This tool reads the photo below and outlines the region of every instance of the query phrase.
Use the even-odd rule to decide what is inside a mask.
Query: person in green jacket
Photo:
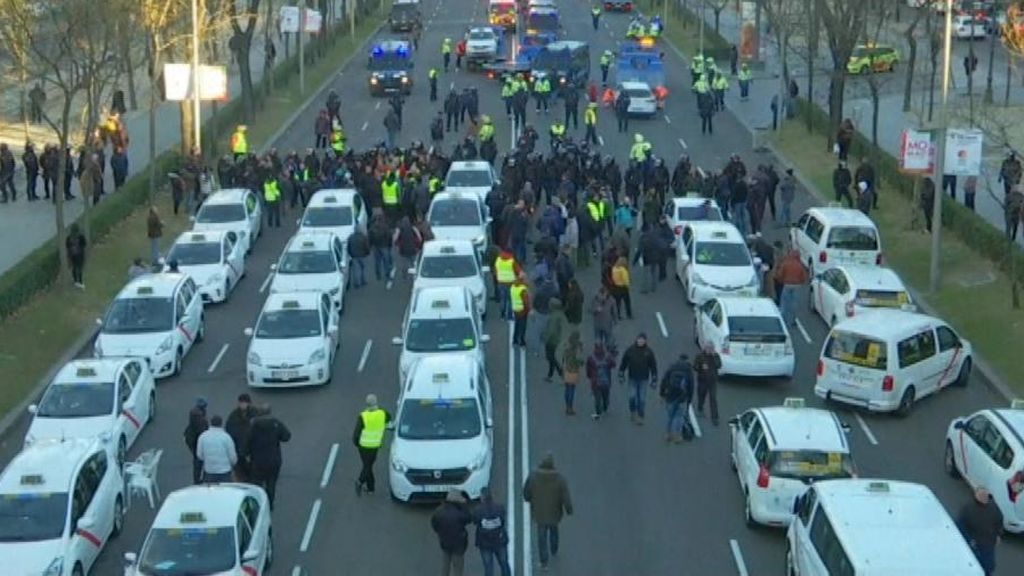
[[[543,337],[545,348],[545,354],[548,365],[548,372],[545,381],[550,383],[554,374],[557,373],[560,378],[564,376],[563,369],[558,360],[557,355],[557,351],[561,342],[562,334],[566,321],[561,301],[555,297],[549,303],[549,309],[548,320],[543,333]]]

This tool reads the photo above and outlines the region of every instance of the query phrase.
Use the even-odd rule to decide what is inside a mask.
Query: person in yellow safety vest
[[[437,87],[438,71],[435,67],[431,67],[428,72],[429,92],[429,99],[432,103],[437,100]]]
[[[501,318],[505,320],[511,320],[510,288],[522,271],[520,266],[512,253],[507,247],[503,246],[500,251],[494,262],[495,281],[497,286],[498,304]]]
[[[638,133],[634,135],[634,143],[631,147],[630,151],[629,158],[638,162],[639,163],[644,163],[647,159],[651,148],[651,144],[645,140],[642,134]]]
[[[378,452],[383,445],[385,433],[392,420],[391,414],[379,407],[376,395],[368,394],[365,401],[366,406],[357,419],[353,435],[353,442],[358,450],[362,466],[359,476],[355,484],[356,493],[360,496],[365,488],[366,494],[373,494],[375,490],[375,480],[373,468]]]
[[[501,97],[504,103],[507,117],[512,118],[512,98],[516,91],[516,84],[514,79],[510,76],[505,78],[501,90]]]
[[[729,83],[724,74],[717,74],[714,79],[711,87],[714,93],[715,101],[715,106],[718,111],[721,111],[725,109],[725,104],[724,102],[725,94],[729,87]]]
[[[510,306],[514,317],[513,346],[519,346],[525,348],[526,344],[525,338],[528,318],[531,306],[528,288],[525,283],[525,274],[520,272],[509,289],[510,301]]]
[[[602,11],[601,7],[597,6],[593,6],[591,12],[593,30],[597,31],[599,27],[599,22]]]
[[[267,223],[268,227],[280,227],[280,191],[277,179],[273,176],[268,174],[263,185],[263,191],[264,203],[267,210]]]
[[[441,50],[443,61],[443,67],[445,72],[449,71],[450,62],[452,49],[452,42],[450,38],[444,38],[441,48]]]
[[[478,131],[478,138],[481,143],[488,141],[494,137],[495,129],[490,117],[484,114],[481,118],[481,125]]]
[[[442,182],[440,178],[433,174],[428,181],[428,193],[432,196],[441,190],[442,186]]]
[[[691,82],[695,83],[704,72],[704,55],[698,54],[692,58],[690,67],[691,75]]]
[[[246,125],[238,125],[235,131],[232,135],[230,144],[232,153],[237,161],[247,155],[248,151],[248,147],[246,135],[247,127]]]
[[[710,90],[710,86],[708,81],[707,76],[702,74],[693,85],[693,89],[698,95],[702,95],[707,94]]]
[[[594,195],[587,203],[587,209],[592,220],[597,224],[604,222],[606,215],[605,203],[598,197]]]
[[[536,101],[536,112],[540,114],[542,107],[545,114],[548,112],[548,102],[551,89],[549,77],[545,76],[542,76],[535,80],[533,87],[533,90]]]
[[[596,127],[598,118],[598,106],[596,102],[589,102],[584,115],[584,121],[586,132],[584,142],[588,141],[595,145],[599,144],[599,142],[596,131]]]
[[[552,149],[563,140],[566,132],[566,126],[560,121],[557,120],[550,125],[550,143]]]
[[[741,66],[738,75],[738,80],[740,88],[740,97],[742,101],[746,101],[749,96],[749,89],[752,78],[752,74],[748,65],[745,61]]]
[[[342,130],[339,128],[335,128],[331,133],[331,148],[334,152],[336,156],[340,156],[344,154],[345,150],[345,137]]]
[[[399,206],[401,191],[400,183],[393,169],[387,173],[381,183],[382,204],[385,212],[389,219],[393,222],[397,221],[399,214]]]
[[[600,58],[600,65],[602,77],[602,85],[606,85],[611,62],[614,55],[611,50],[605,50],[602,54]]]
[[[705,60],[704,72],[708,77],[708,81],[709,83],[713,82],[715,76],[719,74],[715,61],[713,57],[708,56]]]

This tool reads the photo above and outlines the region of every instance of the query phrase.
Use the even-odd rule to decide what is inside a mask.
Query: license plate
[[[425,485],[422,489],[426,492],[440,492],[445,493],[453,489],[457,488],[453,485]]]
[[[297,370],[272,370],[271,373],[272,378],[276,379],[289,380],[298,378],[299,374]]]
[[[760,344],[754,345],[748,345],[745,350],[745,354],[749,356],[765,356],[770,355],[771,351],[765,346]]]
[[[839,380],[844,384],[854,386],[863,386],[866,382],[865,378],[856,374],[848,372],[839,372]]]

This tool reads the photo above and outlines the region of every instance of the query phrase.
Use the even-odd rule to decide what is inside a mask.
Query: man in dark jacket
[[[197,485],[202,481],[202,462],[197,456],[197,447],[198,437],[210,427],[207,418],[207,400],[201,397],[196,399],[194,406],[190,410],[188,417],[188,422],[184,432],[184,440],[192,456],[193,483]]]
[[[664,256],[658,263],[658,277],[659,281],[664,281],[667,276],[667,261],[673,250],[672,246],[675,240],[675,234],[668,222],[666,215],[662,214],[657,225],[656,232],[660,247]]]
[[[634,265],[642,258],[644,267],[644,282],[641,288],[641,293],[649,293],[656,290],[658,268],[665,259],[665,252],[662,247],[658,234],[654,227],[645,225],[645,229],[640,236],[638,249],[633,261]]]
[[[721,367],[721,358],[710,343],[704,345],[701,351],[695,358],[694,365],[697,377],[697,414],[703,417],[703,410],[705,398],[709,399],[712,424],[717,426],[719,421],[717,398],[717,391],[718,371]]]
[[[853,200],[850,192],[853,180],[845,161],[840,161],[834,170],[832,176],[832,183],[836,201],[839,202],[845,199],[848,208],[853,208]]]
[[[118,146],[114,150],[110,158],[110,164],[113,176],[115,190],[122,187],[127,178],[129,169],[129,159],[123,147]]]
[[[642,425],[645,417],[645,399],[647,386],[654,387],[657,381],[657,363],[654,353],[647,344],[646,334],[641,332],[637,337],[634,343],[627,348],[621,359],[618,370],[620,382],[624,381],[628,373],[628,379],[631,392],[629,403],[631,419],[635,424]]]
[[[353,288],[360,288],[366,284],[365,261],[370,253],[370,243],[367,234],[357,227],[347,241],[347,250],[353,264],[352,268],[352,284]]]
[[[678,443],[682,441],[682,428],[688,427],[685,423],[688,416],[688,408],[692,400],[693,386],[693,371],[687,355],[683,353],[666,371],[662,378],[659,394],[666,403],[667,415],[666,442],[674,442]]]
[[[552,453],[547,453],[541,461],[537,469],[531,472],[524,483],[523,492],[524,501],[530,504],[532,520],[537,524],[538,542],[538,553],[542,570],[546,570],[550,557],[557,556],[559,545],[559,537],[558,526],[564,514],[573,515],[573,507],[567,481],[555,468],[554,459]]]
[[[630,104],[630,96],[623,90],[619,92],[614,103],[614,108],[617,120],[619,133],[623,133],[628,132],[629,119],[628,112]]]
[[[476,545],[480,551],[485,576],[494,576],[494,564],[496,560],[502,576],[511,576],[511,571],[508,558],[508,546],[509,540],[506,527],[506,512],[505,507],[494,501],[489,487],[481,489],[480,502],[473,511],[473,516],[476,527]]]
[[[977,558],[979,563],[987,576],[994,573],[996,564],[995,557],[995,549],[1001,536],[1004,525],[1003,516],[991,495],[985,488],[976,488],[973,501],[966,503],[961,509],[956,521],[958,527]]]
[[[235,473],[238,480],[243,481],[248,480],[251,474],[249,458],[249,444],[252,419],[265,414],[264,409],[253,406],[250,395],[244,392],[238,396],[236,407],[228,416],[224,426],[225,430],[231,437],[236,448],[237,460]]]
[[[249,451],[251,471],[251,478],[254,483],[263,487],[267,494],[272,509],[273,508],[276,485],[282,463],[280,444],[290,440],[291,434],[288,428],[271,414],[270,405],[265,405],[264,414],[252,420],[249,441]]]
[[[40,169],[40,162],[33,145],[30,141],[26,146],[22,158],[23,163],[26,175],[26,194],[29,201],[40,199],[36,191],[37,187],[37,182]]]
[[[468,546],[468,533],[466,526],[474,521],[466,506],[466,500],[458,490],[450,489],[443,504],[431,515],[431,525],[438,538],[443,557],[442,576],[463,576],[464,556]]]

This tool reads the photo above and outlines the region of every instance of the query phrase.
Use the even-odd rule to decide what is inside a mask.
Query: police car
[[[414,293],[418,288],[441,286],[464,286],[469,289],[481,318],[485,320],[487,309],[485,275],[490,273],[490,267],[481,265],[479,255],[471,242],[459,240],[433,240],[425,243],[422,248],[418,265],[408,271],[416,277],[413,286]]]
[[[333,232],[344,243],[358,229],[366,232],[368,219],[366,206],[360,194],[355,189],[326,189],[315,192],[310,199],[299,223],[299,231],[312,230],[325,230]]]
[[[695,194],[682,197],[672,198],[666,202],[664,213],[670,226],[675,234],[676,240],[682,235],[683,227],[687,222],[710,221],[723,221],[721,210],[714,200],[704,198]]]
[[[482,321],[469,289],[464,286],[421,287],[413,291],[403,322],[402,335],[392,339],[393,344],[402,348],[399,363],[400,380],[404,381],[411,365],[419,358],[430,355],[452,357],[467,355],[475,357],[481,365],[485,365],[485,354],[482,344],[489,342],[490,336],[483,333]]]
[[[445,240],[464,240],[472,242],[478,252],[483,253],[486,248],[488,236],[487,226],[490,221],[487,206],[481,198],[473,194],[447,191],[435,193],[426,216],[435,238]]]
[[[729,420],[731,440],[731,465],[736,472],[745,497],[745,517],[748,525],[761,524],[773,526],[788,526],[791,521],[794,500],[806,491],[808,484],[826,479],[854,477],[855,469],[846,435],[848,428],[832,411],[808,408],[802,398],[785,398],[783,405],[748,410]]]
[[[217,303],[225,301],[245,273],[245,247],[239,242],[236,232],[211,230],[203,232],[186,232],[180,235],[168,253],[166,262],[175,262],[180,272],[187,274],[194,280],[204,302]]]
[[[483,161],[473,161],[452,161],[447,173],[444,185],[445,192],[458,192],[475,194],[483,201],[493,187],[499,184],[499,179],[490,163]]]
[[[411,91],[413,83],[412,72],[413,65],[412,58],[412,48],[409,42],[398,40],[387,40],[376,43],[372,48],[368,61],[368,69],[371,73],[368,80],[370,95],[375,96],[396,93],[408,95]]]
[[[695,335],[699,347],[710,344],[721,357],[720,373],[756,377],[779,376],[792,377],[795,367],[795,358],[792,340],[778,309],[772,299],[745,297],[719,297],[708,300],[697,309]]]
[[[251,251],[262,230],[262,213],[261,204],[255,193],[247,189],[237,188],[217,191],[206,199],[193,219],[192,230],[198,232],[221,230],[235,232],[239,241],[244,247],[247,254]]]
[[[981,410],[969,416],[956,418],[949,425],[946,436],[944,465],[947,471],[953,478],[962,478],[972,487],[979,487],[987,489],[1002,513],[1005,531],[1024,534],[1024,437],[1024,401],[1015,399],[1010,408]]]
[[[416,361],[402,384],[396,419],[396,433],[391,445],[389,483],[392,496],[399,501],[411,501],[441,498],[451,489],[460,490],[473,499],[479,498],[481,490],[489,484],[492,459],[492,405],[490,387],[483,365],[471,356],[452,357],[428,356]]]
[[[685,290],[687,299],[692,304],[699,305],[716,296],[739,296],[750,297],[757,296],[760,290],[759,259],[752,257],[740,232],[731,224],[724,222],[690,222],[685,225],[676,247],[676,273]]]
[[[645,82],[633,81],[627,81],[619,84],[615,90],[616,99],[623,91],[629,98],[629,104],[627,112],[630,116],[646,116],[650,117],[656,115],[658,111],[657,100],[649,84]]]
[[[124,480],[108,444],[102,439],[41,440],[17,454],[0,476],[0,553],[3,563],[2,573],[11,575],[82,576],[88,574],[106,544],[122,532],[125,518]]]
[[[811,280],[809,294],[810,307],[832,327],[839,321],[877,308],[892,308],[912,312],[917,310],[908,290],[896,273],[890,269],[882,267],[853,265],[835,267],[818,274]]]
[[[270,287],[271,293],[305,291],[324,292],[330,296],[335,307],[340,312],[343,308],[347,271],[348,256],[344,245],[333,232],[305,231],[300,230],[290,240],[276,264],[272,265],[274,275]]]
[[[267,574],[273,558],[272,523],[269,499],[262,488],[251,484],[223,483],[184,488],[167,495],[146,537],[140,554],[126,553],[125,576],[200,575],[254,576]]]
[[[40,441],[51,439],[101,437],[116,443],[117,462],[124,463],[127,450],[137,439],[143,427],[156,416],[156,397],[154,379],[142,360],[135,358],[113,358],[102,360],[74,360],[62,367],[47,388],[38,404],[29,405],[29,411],[33,418],[25,437],[25,447]]]
[[[325,384],[331,381],[334,355],[339,345],[338,326],[338,315],[328,294],[312,291],[269,294],[255,328],[246,328],[243,333],[251,339],[247,356],[247,381],[251,387],[290,387]]]
[[[97,358],[134,356],[144,358],[154,377],[161,378],[177,374],[181,369],[184,358],[205,335],[205,322],[203,302],[194,281],[187,275],[178,272],[142,275],[129,282],[113,300],[103,319],[98,320],[100,328],[94,344],[94,354]]]

